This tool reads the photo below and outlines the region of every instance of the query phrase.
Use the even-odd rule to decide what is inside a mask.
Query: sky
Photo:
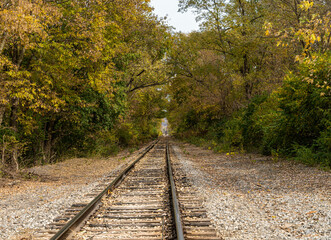
[[[155,8],[154,13],[160,17],[168,16],[167,20],[169,24],[170,25],[176,28],[175,31],[179,32],[180,31],[186,33],[188,33],[195,30],[199,30],[198,23],[196,23],[195,19],[195,15],[191,12],[189,11],[185,13],[179,13],[178,10],[178,0],[151,0],[151,6]]]

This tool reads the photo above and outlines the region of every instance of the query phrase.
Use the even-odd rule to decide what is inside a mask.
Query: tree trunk
[[[47,138],[45,145],[45,150],[46,160],[48,164],[51,163],[52,155],[52,135],[50,132],[46,135],[48,135]]]
[[[16,99],[13,99],[11,110],[10,123],[11,128],[13,129],[16,134],[18,130],[18,121],[17,123],[18,117],[18,111],[19,99],[15,98]],[[18,158],[19,154],[19,146],[15,146],[12,151],[12,160],[14,165],[16,165],[16,169],[18,172],[19,168]]]
[[[243,58],[243,62],[242,73],[245,83],[245,87],[246,99],[249,100],[250,100],[252,93],[253,86],[251,82],[247,79],[247,75],[248,75],[250,71],[249,69],[248,58],[247,54],[244,54]]]
[[[7,144],[5,141],[5,135],[3,135],[2,144],[2,164],[4,167],[5,163],[5,155]]]
[[[18,147],[15,147],[13,151],[13,156],[12,154],[13,158],[13,161],[16,167],[16,171],[20,170],[19,169],[19,165],[18,161],[19,151]]]
[[[0,127],[2,124],[5,112],[5,107],[4,106],[0,106]]]
[[[2,54],[2,52],[5,46],[7,40],[8,34],[5,32],[3,35],[3,37],[1,41],[0,48],[0,54]]]
[[[22,49],[19,54],[17,64],[17,70],[19,70],[21,64],[24,58],[25,51],[25,47],[23,45]]]
[[[53,151],[53,135],[54,121],[51,120],[45,124],[45,133],[46,137],[43,143],[43,157],[44,163],[48,164],[51,163]]]
[[[17,132],[17,118],[18,118],[17,114],[19,102],[19,99],[15,98],[12,101],[11,112],[10,121],[10,125],[15,132]]]

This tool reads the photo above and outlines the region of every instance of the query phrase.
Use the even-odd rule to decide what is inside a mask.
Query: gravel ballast
[[[6,240],[11,239],[15,240],[20,239],[35,239],[34,235],[46,228],[57,217],[63,215],[64,211],[69,208],[72,204],[84,201],[91,201],[85,195],[89,193],[105,180],[108,175],[132,161],[139,155],[138,151],[130,155],[127,151],[123,151],[117,157],[113,157],[106,159],[72,159],[59,163],[53,165],[41,166],[25,170],[35,175],[36,180],[16,180],[8,181],[0,187],[0,239]]]
[[[331,239],[331,173],[291,162],[250,154],[238,154],[234,153],[220,154],[187,144],[172,142],[174,152],[171,156],[177,158],[185,171],[188,179],[204,202],[204,206],[217,229],[224,239],[278,239],[304,239],[327,240]],[[95,188],[107,175],[136,158],[139,151],[129,155],[126,151],[116,157],[107,159],[73,159],[57,164],[32,168],[27,170],[38,177],[34,180],[13,180],[6,182],[0,186],[0,239],[34,239],[33,235],[44,228],[73,204],[82,201],[82,197]]]
[[[175,154],[186,173],[189,180],[196,190],[198,195],[204,197],[204,206],[217,229],[225,239],[309,239],[327,240],[331,239],[331,190],[330,186],[331,174],[317,169],[282,160],[273,160],[259,155],[230,153],[226,154],[216,154],[209,150],[205,150],[188,144],[180,144],[180,148],[174,142],[173,149]]]
[[[62,214],[64,210],[68,208],[79,199],[82,195],[86,194],[96,186],[96,183],[89,183],[91,184],[81,185],[75,184],[56,187],[52,186],[41,186],[40,188],[29,191],[29,194],[24,193],[15,195],[7,198],[6,200],[2,200],[0,204],[1,208],[0,213],[0,239],[18,238],[25,233],[32,232],[36,229],[41,229],[46,227],[56,217]]]

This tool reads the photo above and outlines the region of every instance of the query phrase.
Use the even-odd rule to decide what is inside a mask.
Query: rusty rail
[[[71,220],[52,237],[51,240],[59,240],[68,238],[84,221],[88,216],[90,216],[97,207],[101,200],[104,195],[110,191],[112,191],[116,186],[125,176],[135,165],[138,161],[142,159],[153,147],[157,144],[158,140],[154,142],[144,150],[143,154],[126,168],[126,169],[122,171],[120,175],[114,180],[96,197],[83,209]]]

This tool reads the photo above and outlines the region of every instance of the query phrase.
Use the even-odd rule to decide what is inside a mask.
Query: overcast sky
[[[190,12],[183,13],[179,13],[178,10],[178,0],[151,0],[151,6],[155,8],[154,12],[160,17],[164,17],[164,16],[168,15],[168,20],[167,18],[169,25],[170,25],[176,28],[175,31],[180,31],[186,33],[199,29],[198,24],[195,20],[195,15],[189,11]]]

